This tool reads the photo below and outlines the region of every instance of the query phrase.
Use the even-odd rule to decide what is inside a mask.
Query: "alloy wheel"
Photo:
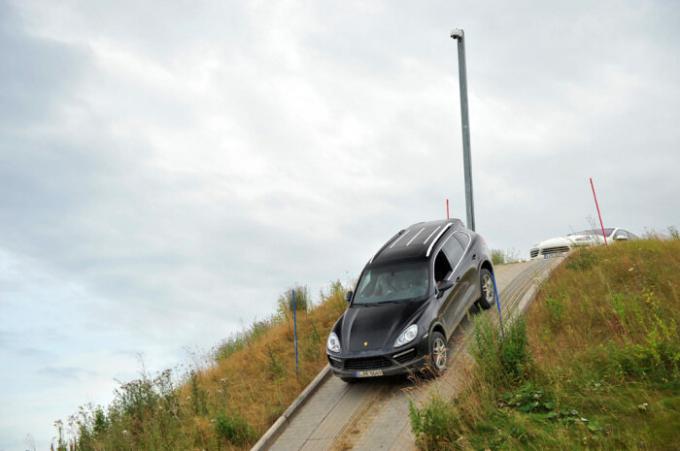
[[[486,301],[489,305],[493,305],[495,302],[494,284],[491,277],[488,273],[484,273],[482,277],[482,287],[484,292],[484,296]]]
[[[439,337],[436,337],[433,344],[432,357],[433,362],[437,370],[441,371],[445,369],[447,361],[447,349],[443,339]]]

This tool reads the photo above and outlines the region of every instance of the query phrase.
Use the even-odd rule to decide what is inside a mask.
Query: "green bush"
[[[256,438],[255,432],[253,429],[243,418],[236,414],[229,415],[222,413],[215,418],[215,431],[220,440],[223,440],[237,446],[244,446]]]
[[[497,249],[492,249],[491,252],[492,264],[496,265],[506,264],[506,260],[504,251]]]
[[[517,251],[513,249],[505,251],[498,249],[492,249],[491,252],[492,263],[495,265],[510,264],[518,261],[518,255]]]
[[[500,362],[504,377],[516,382],[524,379],[531,363],[531,358],[529,350],[526,329],[526,324],[523,318],[519,318],[511,323],[506,329],[505,334],[500,343]]]
[[[503,335],[487,316],[475,317],[474,332],[474,340],[471,348],[471,352],[477,364],[479,372],[487,382],[497,386],[509,383],[515,383],[523,380],[527,373],[531,363],[531,357],[528,348],[526,329],[526,324],[523,318],[518,318],[506,326]]]
[[[411,403],[409,405],[409,415],[413,432],[417,439],[417,444],[421,449],[432,450],[453,449],[455,444],[460,438],[456,432],[459,428],[457,427],[460,420],[454,405],[445,401],[438,397],[434,397],[420,410]]]
[[[278,308],[279,312],[282,316],[287,318],[293,310],[293,291],[295,294],[296,311],[308,311],[311,306],[311,299],[307,287],[303,286],[296,286],[279,297],[278,304]]]

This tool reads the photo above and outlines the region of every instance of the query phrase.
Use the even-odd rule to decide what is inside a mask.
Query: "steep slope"
[[[569,256],[541,289],[525,318],[507,329],[504,337],[482,320],[476,324],[473,352],[475,361],[464,390],[456,398],[438,397],[411,409],[412,424],[422,449],[565,449],[588,448],[621,449],[677,449],[680,437],[680,241],[642,240],[607,247],[585,248]]]

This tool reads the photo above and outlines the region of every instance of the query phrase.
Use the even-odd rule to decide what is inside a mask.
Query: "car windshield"
[[[586,230],[571,234],[569,235],[597,235],[602,236],[602,230],[600,229],[593,229],[589,230]],[[613,228],[605,228],[604,230],[607,237],[611,235],[614,230]]]
[[[427,262],[415,262],[403,263],[367,268],[358,284],[356,293],[354,297],[354,304],[363,305],[403,301],[424,296],[427,294],[429,286],[428,267]]]

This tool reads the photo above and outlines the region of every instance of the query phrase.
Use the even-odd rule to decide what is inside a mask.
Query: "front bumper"
[[[534,248],[530,249],[530,259],[544,259],[563,256],[570,252],[571,248],[570,246],[554,246],[552,247],[538,248]]]
[[[423,369],[427,366],[427,340],[422,340],[420,344],[414,344],[401,350],[387,353],[379,351],[371,351],[340,354],[327,354],[330,367],[334,374],[340,377],[359,378],[408,374]]]

